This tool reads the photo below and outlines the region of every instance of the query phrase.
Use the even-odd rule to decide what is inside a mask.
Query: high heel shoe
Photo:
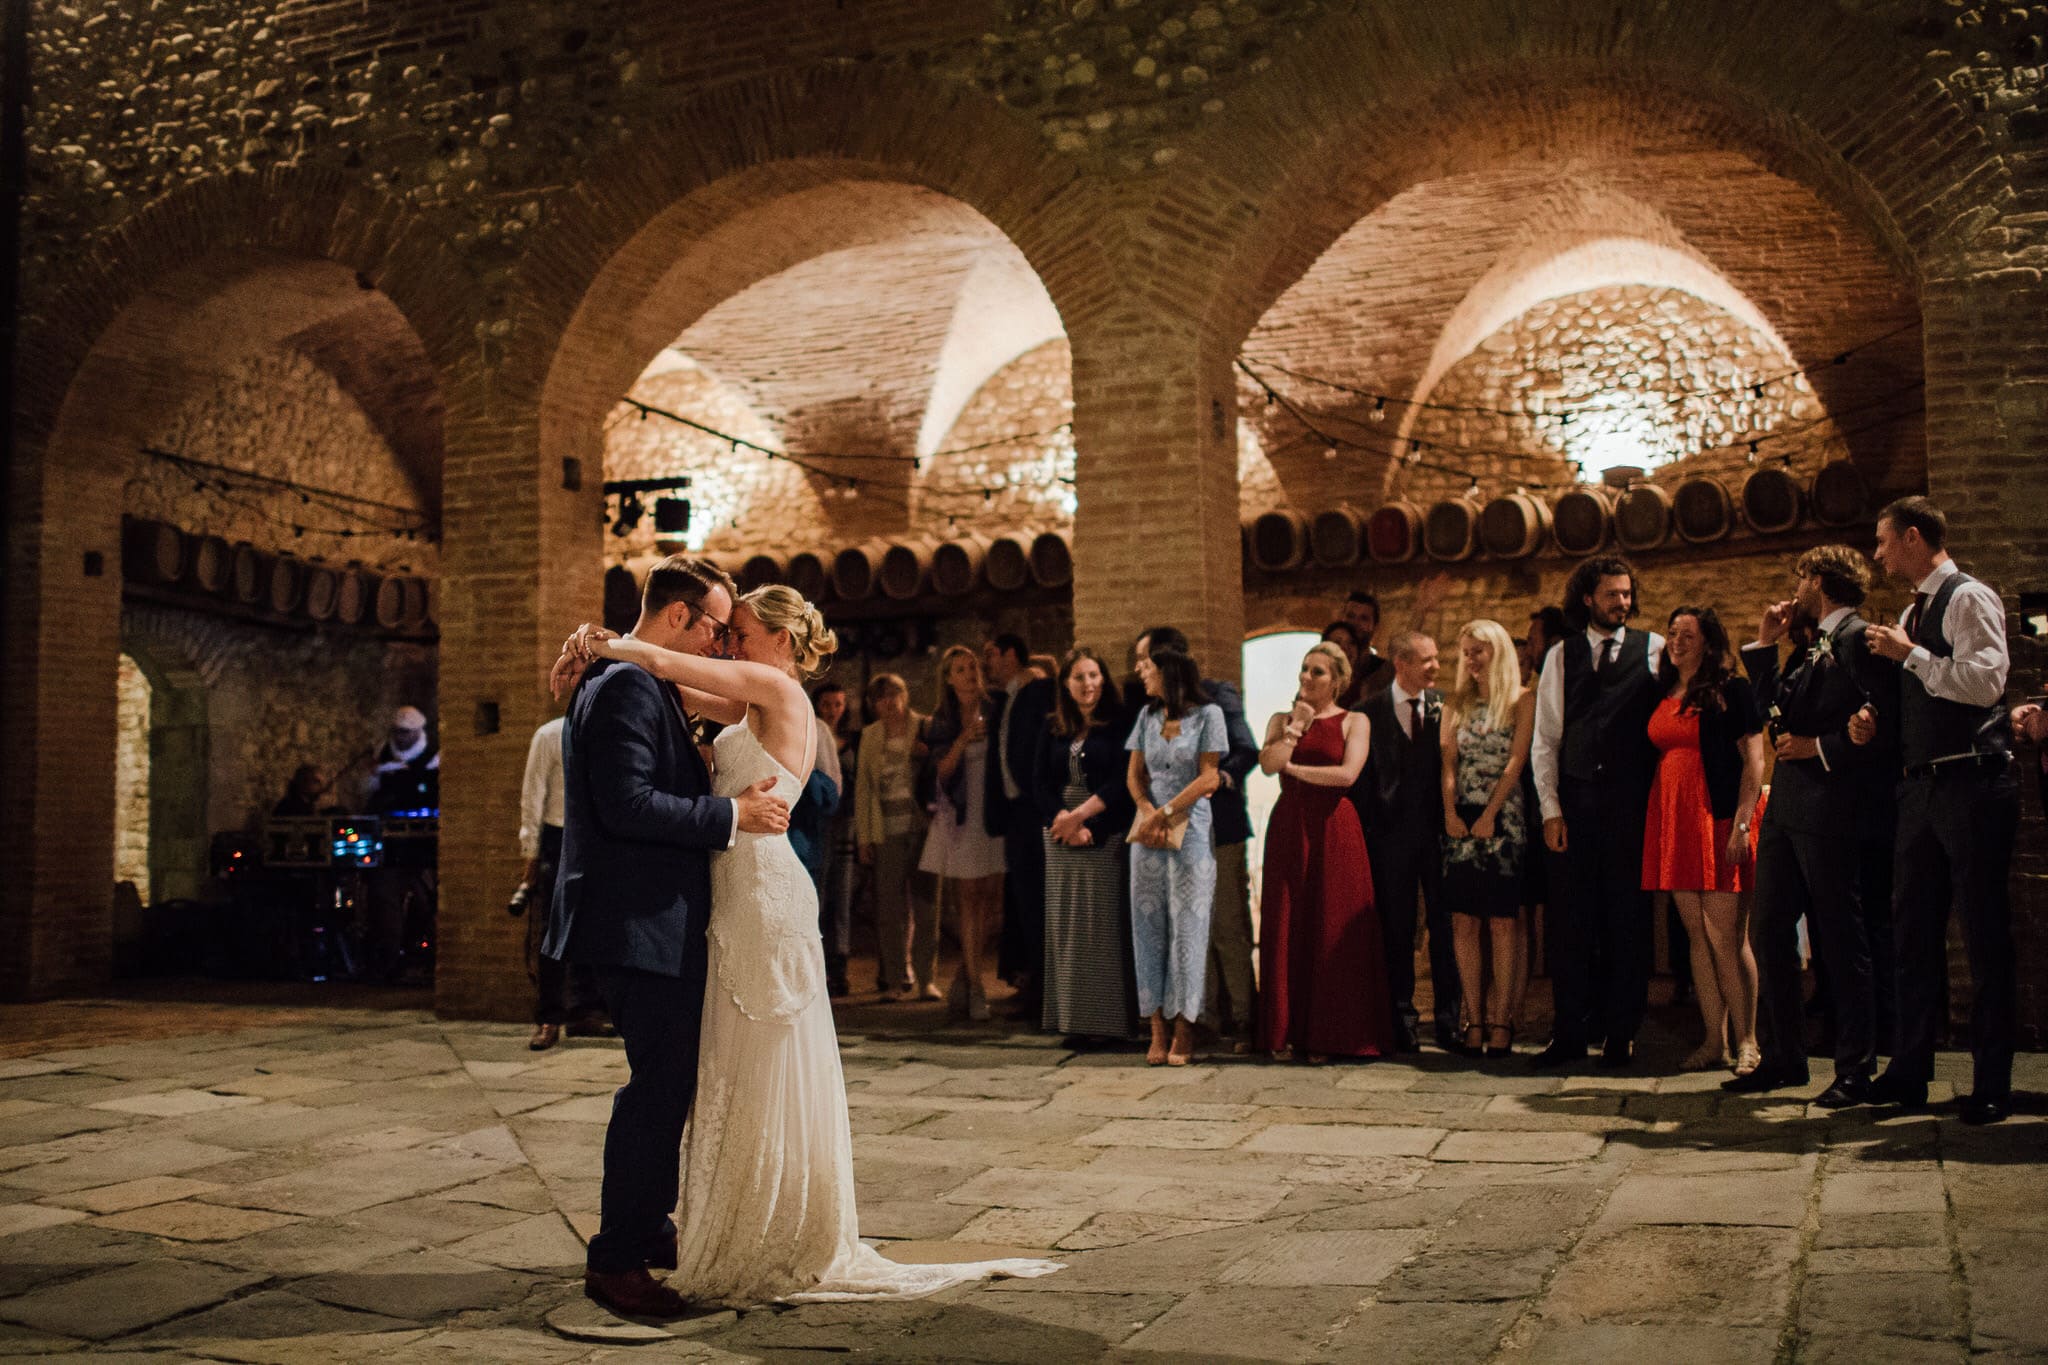
[[[1512,1054],[1516,1030],[1513,1024],[1491,1024],[1486,1026],[1489,1038],[1495,1033],[1506,1034],[1506,1041],[1498,1046],[1489,1043],[1484,1050],[1484,1057],[1491,1059],[1503,1058]]]
[[[1193,1058],[1195,1045],[1193,1032],[1184,1022],[1177,1022],[1173,1032],[1172,1045],[1166,1058],[1166,1065],[1179,1067],[1188,1065]]]
[[[1169,1059],[1168,1031],[1155,1021],[1151,1039],[1146,1055],[1146,1061],[1149,1066],[1158,1066],[1166,1064]]]
[[[1758,1070],[1762,1063],[1762,1058],[1759,1048],[1754,1044],[1744,1044],[1739,1047],[1733,1073],[1739,1077],[1747,1076]]]
[[[966,1018],[972,1022],[985,1022],[991,1018],[991,1011],[986,998],[983,986],[979,980],[970,981],[967,995]]]
[[[1471,1024],[1463,1027],[1455,1049],[1459,1055],[1471,1058],[1483,1057],[1485,1031],[1482,1025]]]

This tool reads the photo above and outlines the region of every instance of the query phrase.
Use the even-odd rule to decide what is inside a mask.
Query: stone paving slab
[[[98,1341],[119,1336],[221,1301],[238,1290],[262,1282],[264,1275],[210,1264],[163,1258],[101,1272],[0,1302],[0,1318],[53,1334]]]

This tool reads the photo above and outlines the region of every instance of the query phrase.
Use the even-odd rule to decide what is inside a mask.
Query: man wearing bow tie
[[[1896,668],[1870,651],[1865,620],[1855,611],[1867,594],[1871,574],[1860,553],[1844,545],[1823,545],[1803,553],[1794,566],[1795,595],[1766,609],[1757,641],[1740,652],[1770,721],[1778,761],[1756,853],[1756,916],[1752,932],[1761,978],[1759,1029],[1763,1060],[1756,1070],[1723,1083],[1726,1090],[1746,1094],[1805,1084],[1808,1078],[1796,923],[1803,914],[1829,976],[1836,1016],[1834,1081],[1814,1102],[1827,1109],[1868,1102],[1876,1057],[1876,980],[1867,918],[1860,898],[1857,829],[1887,812],[1888,803],[1873,798],[1891,783],[1886,761],[1896,726]],[[1777,647],[1798,615],[1816,622],[1815,644],[1781,672]],[[1880,743],[1857,747],[1848,736],[1848,722],[1867,704],[1882,721]]]

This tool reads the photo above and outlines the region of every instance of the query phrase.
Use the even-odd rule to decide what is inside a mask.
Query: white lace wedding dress
[[[1059,1262],[1024,1258],[937,1266],[893,1263],[857,1238],[850,1126],[837,1041],[827,993],[815,887],[786,837],[740,834],[731,850],[713,856],[708,979],[703,1010],[697,1098],[684,1142],[678,1271],[668,1283],[690,1300],[731,1304],[921,1296],[960,1283],[993,1276],[1033,1277],[1061,1269]],[[805,783],[770,756],[747,724],[723,730],[715,743],[714,791],[731,796],[770,776],[776,794],[794,805]]]

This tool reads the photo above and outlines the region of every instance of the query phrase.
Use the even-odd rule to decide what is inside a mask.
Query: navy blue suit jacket
[[[676,690],[635,665],[600,659],[589,667],[572,699],[562,734],[565,800],[562,852],[544,953],[565,962],[683,976],[688,962],[702,959],[710,909],[710,852],[728,847],[734,830],[733,802],[711,794],[710,775],[690,735]]]

